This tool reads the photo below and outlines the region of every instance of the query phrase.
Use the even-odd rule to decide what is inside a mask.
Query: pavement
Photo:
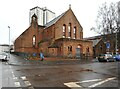
[[[28,59],[15,55],[11,54],[10,57],[9,61],[7,63],[10,65],[17,65],[15,66],[20,65],[18,66],[23,65],[21,66],[27,65],[31,65],[35,66],[42,65],[56,65],[71,64],[81,64],[93,62],[93,60],[83,59],[68,59],[58,58],[52,57],[54,58],[50,57],[52,58],[48,57],[45,57],[43,61],[42,61],[39,59],[35,60],[37,59]]]

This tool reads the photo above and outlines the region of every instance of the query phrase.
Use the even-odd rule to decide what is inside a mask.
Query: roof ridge
[[[63,18],[63,16],[66,12],[67,11],[64,12],[56,17],[52,20],[45,24],[46,28],[52,25],[58,21],[62,16]]]

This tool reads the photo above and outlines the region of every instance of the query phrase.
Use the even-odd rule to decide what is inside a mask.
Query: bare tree
[[[103,37],[104,40],[105,38],[107,43],[107,39],[108,40],[112,39],[113,40],[114,38],[115,44],[116,53],[118,48],[119,50],[120,46],[120,2],[114,3],[110,3],[109,6],[106,2],[102,4],[102,5],[99,9],[96,21],[96,27],[92,27],[91,30],[93,30],[102,36],[104,36],[106,34],[110,34],[115,33],[115,37],[111,38],[109,37],[108,36],[106,40],[106,37]],[[120,53],[120,50],[119,51]]]
[[[118,11],[117,4],[113,3],[110,3],[109,6],[106,2],[104,3],[103,3],[101,7],[99,9],[96,21],[96,27],[92,27],[91,30],[93,30],[97,32],[97,33],[102,35],[107,34],[115,33],[117,28],[118,28]]]

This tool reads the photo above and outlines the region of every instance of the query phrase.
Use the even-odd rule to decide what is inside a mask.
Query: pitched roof
[[[102,39],[98,39],[94,40],[90,40],[93,41],[93,46],[97,45],[101,40]]]
[[[46,24],[45,25],[46,28],[52,25],[58,21],[65,13],[66,12],[63,13],[49,22]]]

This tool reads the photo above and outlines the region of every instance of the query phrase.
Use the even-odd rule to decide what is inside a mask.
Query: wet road
[[[2,87],[26,87],[29,89],[35,89],[35,87],[39,87],[38,89],[41,87],[64,87],[67,89],[73,89],[77,87],[79,87],[79,89],[89,89],[97,87],[102,87],[101,89],[103,89],[103,87],[114,87],[114,89],[118,89],[120,81],[120,62],[112,62],[100,63],[96,61],[97,62],[88,62],[84,63],[80,62],[71,62],[69,63],[63,62],[63,64],[53,63],[53,66],[51,62],[52,61],[44,61],[44,63],[41,63],[41,61],[36,62],[32,61],[24,61],[26,60],[13,55],[11,55],[11,58],[9,62],[7,63],[3,62],[2,64],[0,61],[0,72],[2,72],[0,75],[0,79],[2,83],[0,83]],[[108,88],[104,88],[106,89]]]

